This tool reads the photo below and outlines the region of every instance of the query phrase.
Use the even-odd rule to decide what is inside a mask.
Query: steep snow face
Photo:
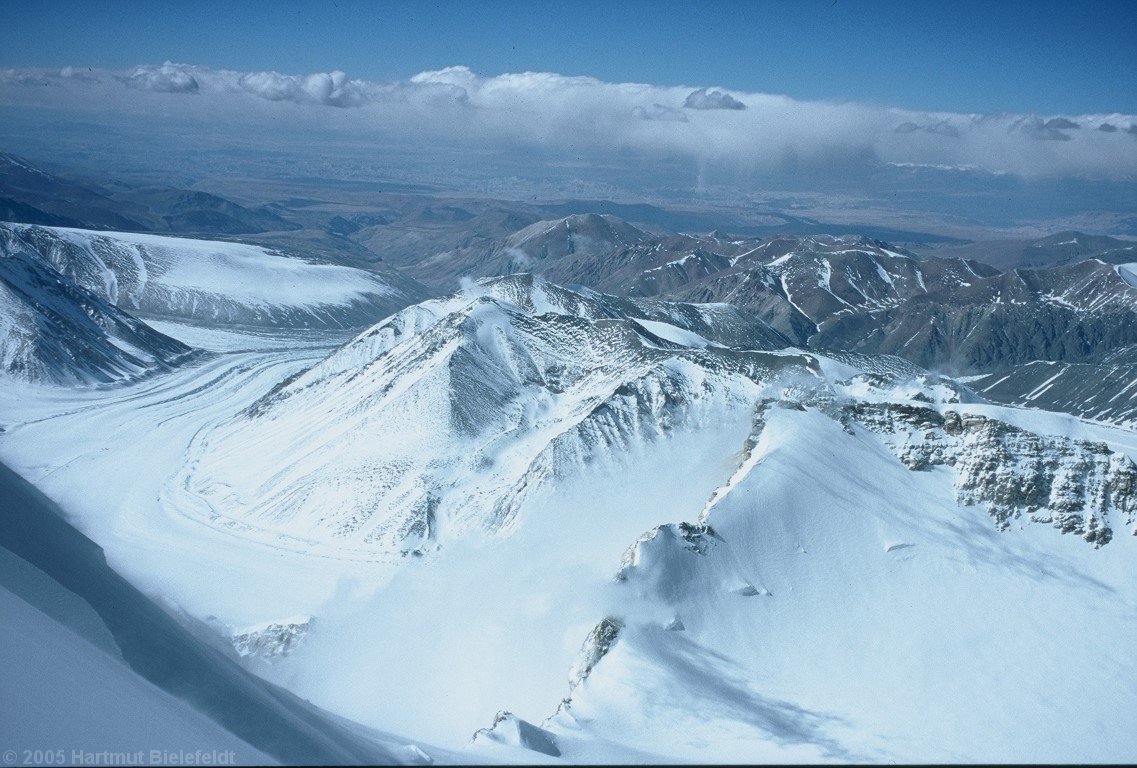
[[[637,442],[661,439],[673,430],[694,428],[713,414],[752,403],[775,373],[818,374],[808,357],[724,349],[684,325],[697,327],[713,336],[739,334],[740,328],[723,328],[729,312],[653,304],[641,306],[597,295],[577,294],[524,276],[488,281],[472,293],[412,307],[368,331],[319,364],[275,389],[232,421],[201,435],[191,448],[191,459],[173,483],[186,492],[186,513],[286,546],[328,548],[359,553],[419,553],[452,536],[507,533],[529,495]],[[643,309],[672,322],[645,319]]]
[[[29,382],[73,385],[111,382],[136,377],[151,371],[167,369],[190,356],[190,348],[152,329],[106,302],[97,295],[75,284],[38,259],[23,252],[0,254],[0,374]]]
[[[273,761],[186,704],[140,677],[120,660],[96,647],[0,585],[0,607],[5,617],[0,634],[6,652],[0,662],[8,704],[0,726],[0,736],[9,744],[65,744],[63,763],[71,761],[74,752],[149,753],[153,750],[193,753],[198,750],[234,753],[238,762],[266,764]]]
[[[119,232],[115,233],[0,223],[0,250],[5,254],[24,253],[38,257],[75,282],[119,308],[143,315],[182,319],[202,325],[226,325],[307,328],[360,328],[423,297],[419,286],[395,273],[374,274],[343,266],[312,263],[252,245]]]

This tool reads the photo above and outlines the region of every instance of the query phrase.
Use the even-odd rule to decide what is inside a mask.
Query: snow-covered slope
[[[60,763],[76,763],[74,753],[150,753],[151,749],[175,754],[179,752],[234,753],[238,764],[266,764],[272,760],[183,703],[135,674],[122,661],[103,651],[1,585],[0,608],[5,618],[0,630],[5,652],[0,663],[10,708],[0,723],[0,736],[6,744],[66,745]],[[57,759],[57,752],[51,747],[48,759]]]
[[[593,258],[603,257],[614,249],[631,245],[648,238],[647,233],[614,216],[591,214],[576,214],[561,219],[540,221],[518,231],[505,240],[504,249],[515,251],[515,258],[522,262],[519,266],[525,271],[536,266],[534,262],[553,262],[566,257],[576,255]]]
[[[184,320],[193,324],[283,328],[361,328],[423,297],[421,286],[391,270],[374,273],[343,266],[313,263],[253,245],[119,232],[114,233],[14,224],[0,224],[0,252],[7,254],[33,254],[106,301],[134,314]]]
[[[150,371],[167,369],[190,356],[190,348],[156,331],[105,301],[99,296],[67,279],[33,255],[23,251],[0,251],[0,375],[31,382],[62,384],[102,383],[135,377]]]
[[[421,749],[390,736],[352,728],[243,670],[234,660],[186,628],[108,567],[100,549],[60,518],[58,507],[4,465],[0,465],[0,504],[6,512],[0,522],[0,601],[5,619],[0,628],[5,650],[2,663],[6,708],[0,723],[0,738],[13,748],[49,751],[45,758],[18,758],[21,762],[82,763],[98,757],[76,758],[74,753],[171,753],[154,762],[179,762],[178,752],[234,753],[213,758],[238,764],[278,761],[290,764],[424,764],[432,761]]]

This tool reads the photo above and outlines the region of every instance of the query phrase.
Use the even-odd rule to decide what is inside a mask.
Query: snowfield
[[[407,307],[335,349],[236,334],[207,336],[217,354],[157,377],[103,390],[0,389],[0,457],[60,504],[76,527],[105,549],[107,561],[142,591],[238,640],[245,668],[338,716],[422,744],[442,762],[1133,761],[1137,756],[1135,664],[1131,648],[1137,629],[1137,444],[1132,431],[1062,415],[983,403],[961,386],[890,357],[807,354],[729,307],[618,299],[559,287],[523,275],[484,281],[454,296]]]

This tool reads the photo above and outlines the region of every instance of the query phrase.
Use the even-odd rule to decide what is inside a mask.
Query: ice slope
[[[315,263],[248,244],[119,232],[106,232],[15,224],[0,224],[0,252],[32,254],[111,304],[138,315],[187,320],[199,325],[310,328],[361,328],[423,297],[421,286],[391,270],[374,273],[344,266]]]
[[[6,512],[0,522],[0,603],[4,608],[4,681],[8,710],[0,722],[0,735],[8,748],[65,749],[65,762],[77,762],[70,750],[101,752],[232,750],[241,762],[262,763],[268,759],[288,763],[425,763],[431,760],[417,747],[388,736],[350,727],[241,669],[231,657],[187,629],[107,566],[101,550],[62,519],[59,508],[8,468],[0,464],[0,504]]]
[[[638,304],[571,292],[525,276],[488,281],[475,292],[407,309],[368,331],[318,365],[277,388],[231,422],[198,437],[175,485],[185,492],[187,514],[286,546],[371,553],[414,553],[471,530],[494,535],[509,530],[527,493],[639,437],[661,433],[699,409],[720,410],[734,388],[743,391],[775,370],[795,366],[806,371],[805,359],[751,352],[733,352],[674,322],[697,328],[712,336],[736,334],[753,324],[721,308],[694,308],[655,303]],[[761,347],[773,334],[761,328],[750,346]],[[673,322],[642,318],[646,309]]]
[[[31,382],[73,385],[111,382],[135,377],[157,370],[167,370],[190,357],[190,348],[156,331],[66,278],[34,256],[22,251],[0,253],[0,377]]]

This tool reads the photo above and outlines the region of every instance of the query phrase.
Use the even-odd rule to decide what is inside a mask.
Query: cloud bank
[[[806,101],[774,94],[740,92],[722,88],[619,83],[540,72],[509,73],[487,78],[461,66],[420,73],[406,80],[384,82],[353,78],[341,71],[296,75],[273,72],[240,72],[167,62],[120,72],[77,68],[0,70],[0,105],[72,111],[77,115],[116,114],[186,118],[196,125],[238,125],[276,131],[327,131],[365,141],[397,140],[453,148],[536,148],[543,152],[566,151],[579,158],[602,152],[632,152],[758,172],[793,172],[800,169],[847,174],[852,166],[877,164],[964,168],[1031,178],[1068,177],[1137,180],[1137,116],[1121,114],[1056,115],[925,112],[846,102]]]

